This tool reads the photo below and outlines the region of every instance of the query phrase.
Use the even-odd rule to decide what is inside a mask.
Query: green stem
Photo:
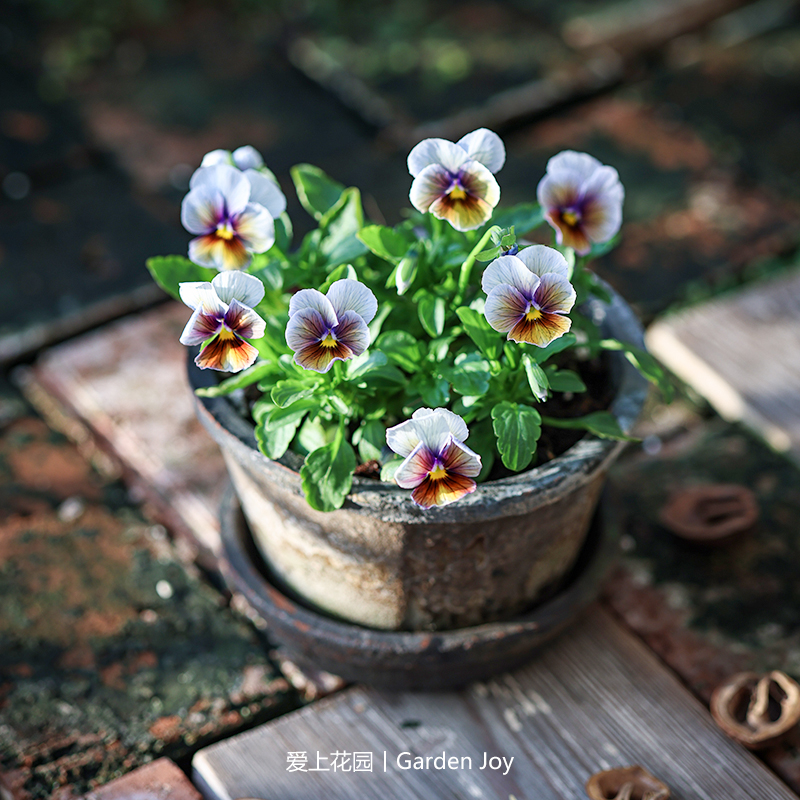
[[[456,308],[460,306],[464,299],[469,283],[471,269],[475,262],[477,256],[486,246],[493,234],[501,230],[500,226],[492,226],[475,245],[467,258],[463,263],[460,270],[458,285],[458,290],[455,298],[454,305]]]

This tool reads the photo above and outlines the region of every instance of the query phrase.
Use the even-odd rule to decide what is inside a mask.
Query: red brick
[[[201,796],[184,774],[172,761],[166,758],[161,758],[109,783],[86,795],[84,800],[202,800]]]

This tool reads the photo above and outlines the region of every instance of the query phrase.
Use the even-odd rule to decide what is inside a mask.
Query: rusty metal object
[[[367,683],[384,689],[425,691],[448,690],[518,667],[576,620],[595,599],[618,549],[614,528],[594,523],[577,563],[564,586],[555,596],[532,611],[509,620],[450,631],[426,632],[373,630],[329,616],[286,591],[265,571],[234,491],[229,491],[223,500],[221,522],[224,553],[223,575],[231,590],[242,597],[267,624],[270,638],[284,646],[299,667],[316,666],[351,682]]]
[[[620,767],[596,773],[586,783],[586,791],[591,800],[668,800],[671,794],[669,787],[642,767],[638,766]]]
[[[740,673],[733,676],[715,690],[711,698],[710,709],[714,720],[725,733],[751,750],[766,748],[776,743],[800,722],[800,685],[781,671],[773,671],[764,675],[750,672]]]
[[[759,512],[757,500],[753,492],[745,486],[730,484],[715,484],[686,488],[674,493],[660,512],[660,522],[678,537],[697,544],[708,545],[720,544],[752,529],[758,518]]]
[[[411,503],[407,492],[393,484],[356,477],[343,508],[324,514],[306,504],[299,475],[301,457],[289,451],[280,461],[270,461],[257,450],[252,424],[241,417],[226,397],[197,398],[198,416],[221,448],[259,550],[270,570],[285,586],[329,614],[373,628],[388,630],[447,630],[489,623],[522,613],[551,596],[559,588],[581,551],[609,466],[622,449],[624,443],[587,436],[552,461],[523,473],[478,485],[476,492],[449,506],[422,511]],[[611,409],[627,430],[640,412],[647,388],[640,374],[619,354],[611,354],[609,366],[616,393]],[[598,303],[588,311],[602,320],[607,335],[641,344],[641,327],[630,309],[617,294],[611,307]],[[197,389],[215,379],[188,362],[190,383]]]

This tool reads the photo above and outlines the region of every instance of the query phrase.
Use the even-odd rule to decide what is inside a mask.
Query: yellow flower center
[[[219,332],[218,335],[220,341],[232,340],[236,338],[235,334],[227,328],[223,326]]]
[[[228,241],[234,238],[235,232],[229,222],[224,222],[226,223],[221,223],[217,226],[216,233],[217,236],[222,239]]]
[[[442,466],[442,465],[437,463],[434,468],[434,469],[430,471],[429,476],[430,480],[436,481],[446,477],[448,472]]]
[[[572,211],[567,211],[561,214],[562,219],[567,225],[572,227],[576,225],[579,220],[579,216],[576,212]]]
[[[529,321],[533,321],[539,319],[543,316],[541,310],[535,307],[531,307],[525,314],[525,319]]]
[[[325,336],[320,342],[320,345],[324,347],[331,348],[335,347],[337,343],[336,339],[332,332],[328,332]]]
[[[459,186],[455,186],[449,193],[449,197],[454,200],[462,200],[466,198],[467,194],[465,190]]]

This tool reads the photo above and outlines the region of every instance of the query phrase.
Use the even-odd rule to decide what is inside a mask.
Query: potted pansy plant
[[[182,206],[182,223],[193,236],[186,256],[155,257],[147,264],[156,281],[192,311],[180,340],[193,349],[190,373],[201,417],[221,446],[255,541],[275,578],[315,606],[346,620],[381,629],[446,629],[480,624],[518,613],[555,591],[581,550],[609,463],[620,450],[644,398],[642,375],[663,385],[663,373],[641,347],[641,329],[627,305],[588,268],[592,258],[612,248],[621,226],[624,191],[616,170],[585,153],[566,151],[552,157],[537,189],[538,202],[502,209],[497,175],[507,156],[498,135],[481,128],[455,142],[430,138],[415,145],[408,157],[412,208],[394,228],[365,220],[358,189],[341,185],[317,168],[303,163],[290,170],[298,198],[317,225],[295,243],[284,194],[258,152],[250,147],[209,153],[193,176]],[[553,246],[528,243],[519,236],[549,230],[554,234]]]

